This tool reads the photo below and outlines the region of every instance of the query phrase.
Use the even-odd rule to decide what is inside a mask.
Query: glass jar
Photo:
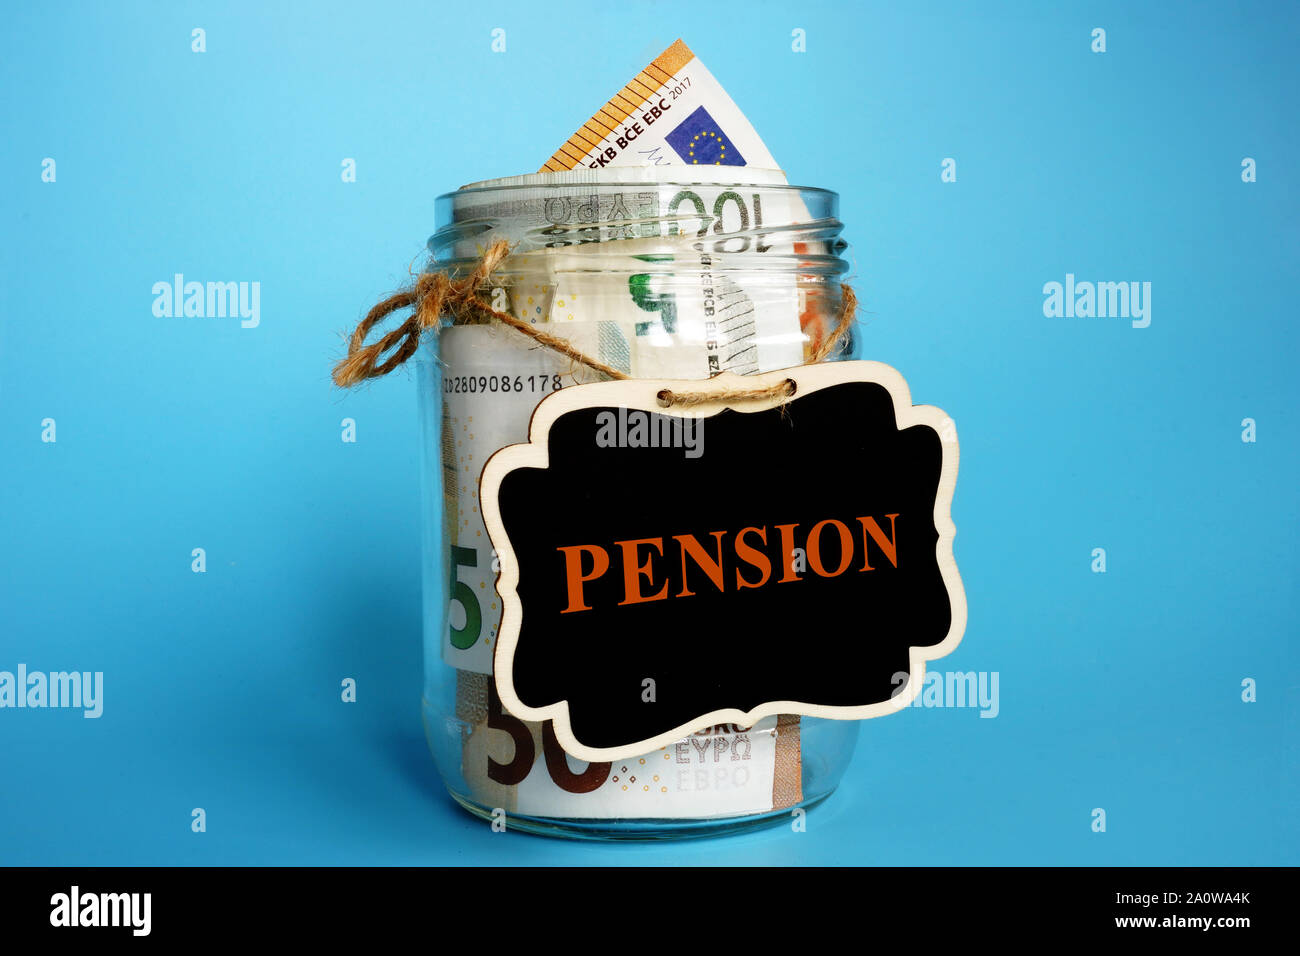
[[[563,752],[550,725],[521,721],[502,709],[490,675],[501,604],[494,587],[498,567],[478,507],[478,477],[487,458],[502,446],[526,440],[532,409],[556,388],[602,379],[598,373],[501,324],[448,325],[425,336],[416,357],[422,450],[424,692],[422,710],[428,743],[447,788],[457,803],[486,820],[503,813],[510,828],[591,839],[670,839],[739,830],[788,820],[793,809],[811,807],[831,795],[850,761],[859,723],[792,716],[768,717],[749,728],[722,724],[638,758],[601,764],[584,764]],[[679,167],[538,174],[473,184],[436,200],[437,230],[428,243],[434,266],[454,278],[471,272],[492,242],[506,238],[513,248],[481,292],[494,307],[568,340],[581,352],[636,378],[705,379],[724,370],[745,374],[804,364],[839,321],[840,281],[847,268],[835,192],[786,185],[780,172],[727,167],[684,170]],[[641,496],[673,491],[628,488],[628,508]]]

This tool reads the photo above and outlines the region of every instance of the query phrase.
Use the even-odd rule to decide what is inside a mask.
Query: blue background
[[[697,4],[605,5],[502,2],[491,4],[24,4],[7,11],[2,43],[4,274],[0,344],[0,669],[104,671],[104,717],[67,710],[0,710],[0,862],[11,864],[294,863],[907,863],[1297,864],[1297,468],[1297,7],[1293,4]],[[419,479],[414,375],[404,371],[345,395],[328,382],[347,331],[375,299],[401,284],[433,226],[433,196],[471,180],[532,171],[613,91],[680,34],[725,85],[796,181],[838,189],[866,312],[860,353],[903,370],[916,400],[944,407],[962,434],[955,549],[971,608],[965,640],[940,669],[1000,672],[1001,713],[919,708],[867,723],[845,786],[795,834],[788,829],[678,846],[596,846],[491,832],[444,796],[421,732]],[[261,321],[155,318],[151,285],[174,275],[261,282]],[[1044,318],[1042,285],[1065,277],[1152,282],[1152,322]],[[340,703],[341,678],[358,679],[358,702]],[[1091,573],[1092,548],[1108,551],[1108,573]],[[1242,678],[1258,680],[1258,703],[1241,702]],[[191,833],[191,808],[206,808],[207,833]],[[206,548],[207,574],[191,573],[192,548]],[[191,53],[191,28],[206,29],[207,53]],[[1090,52],[1092,28],[1107,30],[1107,53]],[[958,182],[940,182],[943,158],[957,159]],[[356,444],[340,441],[342,418],[357,420]],[[57,419],[57,444],[40,441],[45,417]],[[357,182],[340,181],[343,158],[357,159]],[[42,158],[57,160],[57,182],[41,182]],[[791,29],[806,30],[807,53],[791,52]],[[1107,833],[1091,831],[1093,807],[1107,810]],[[1244,417],[1258,421],[1258,442],[1242,443]],[[1246,156],[1258,161],[1258,183],[1240,179]],[[490,51],[494,27],[507,30],[507,52]]]

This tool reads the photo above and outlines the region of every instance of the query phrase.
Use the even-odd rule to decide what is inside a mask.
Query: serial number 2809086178
[[[450,375],[444,377],[444,392],[448,394],[501,393],[538,393],[556,391],[563,387],[562,377],[558,374],[514,375],[505,374],[501,375]]]

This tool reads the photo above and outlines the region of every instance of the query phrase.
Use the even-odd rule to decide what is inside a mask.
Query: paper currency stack
[[[746,374],[800,365],[837,319],[842,246],[833,192],[792,187],[744,114],[680,39],[624,86],[533,174],[472,184],[438,199],[439,228],[429,247],[440,268],[464,274],[497,238],[511,241],[512,254],[494,275],[493,306],[569,339],[580,351],[637,378],[704,379],[725,371]],[[461,731],[460,771],[472,803],[532,816],[596,819],[653,818],[702,819],[759,813],[788,806],[802,799],[799,719],[771,717],[753,728],[713,727],[683,743],[614,767],[591,767],[579,774],[548,751],[559,749],[546,729],[501,714],[490,683],[501,604],[494,590],[495,564],[478,503],[478,477],[487,458],[502,446],[526,440],[530,415],[540,400],[563,385],[598,380],[597,374],[505,327],[476,325],[445,328],[439,338],[443,483],[452,598],[441,639],[441,658],[455,670],[455,715],[443,715]],[[523,761],[523,734],[533,738],[532,756]]]

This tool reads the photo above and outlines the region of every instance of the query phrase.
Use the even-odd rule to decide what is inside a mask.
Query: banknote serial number
[[[445,376],[444,381],[444,393],[449,394],[483,394],[527,393],[532,394],[559,390],[563,385],[560,375],[496,375],[465,375]]]

